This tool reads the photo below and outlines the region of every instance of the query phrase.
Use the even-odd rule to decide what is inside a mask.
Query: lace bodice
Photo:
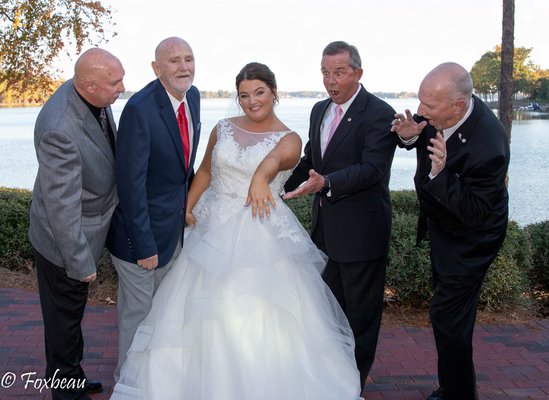
[[[242,207],[246,199],[251,179],[258,165],[264,158],[289,131],[272,132],[259,134],[245,131],[236,126],[229,119],[223,119],[217,123],[217,141],[212,153],[211,168],[211,180],[209,188],[204,192],[195,210],[205,212],[203,202],[207,203],[213,200],[222,200],[223,207],[230,207],[230,203],[234,203],[235,207]],[[282,191],[284,184],[291,174],[291,170],[279,172],[269,185],[275,199]]]

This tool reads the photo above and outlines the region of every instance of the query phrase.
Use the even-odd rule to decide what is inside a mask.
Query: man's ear
[[[357,80],[358,82],[361,78],[363,74],[363,69],[359,67],[355,70],[357,78]]]
[[[84,88],[86,92],[91,94],[95,92],[97,87],[97,84],[92,79],[86,78],[84,80]]]
[[[152,67],[156,77],[159,78],[160,76],[160,70],[156,62],[157,61],[152,61],[151,64]]]
[[[462,116],[467,112],[468,102],[463,99],[458,99],[454,104],[454,109],[457,115],[462,115]]]

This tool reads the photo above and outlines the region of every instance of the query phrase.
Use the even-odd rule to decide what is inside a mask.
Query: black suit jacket
[[[478,97],[474,96],[474,108],[472,113],[462,125],[447,141],[447,160],[445,168],[432,180],[428,177],[431,167],[431,162],[427,148],[430,138],[435,136],[435,129],[429,125],[423,130],[414,146],[417,150],[417,168],[414,180],[420,204],[420,220],[418,224],[418,239],[422,237],[421,227],[425,226],[429,231],[431,243],[431,253],[433,264],[438,274],[450,276],[484,273],[496,255],[505,237],[508,219],[508,198],[506,179],[510,155],[508,141],[504,128],[491,110]]]
[[[320,129],[323,117],[332,102],[328,99],[315,104],[311,112],[309,132],[309,140],[304,149],[304,155],[285,186],[286,191],[293,190],[302,182],[308,179],[308,171],[312,168],[320,174],[328,176],[331,183],[331,196],[322,196],[322,212],[319,214],[320,194],[315,195],[312,216],[312,231],[314,231],[319,218],[322,218],[323,234],[327,253],[331,260],[342,262],[359,262],[388,255],[391,227],[391,204],[389,186],[390,170],[397,142],[396,137],[390,130],[395,111],[385,102],[371,94],[361,87],[360,91],[343,117],[322,158],[320,147]]]
[[[116,176],[118,193],[120,202],[114,213],[107,241],[107,247],[113,255],[125,261],[132,262],[159,254],[159,267],[167,264],[171,258],[184,228],[186,199],[189,185],[193,175],[193,166],[200,135],[200,93],[193,85],[186,94],[194,129],[193,144],[188,169],[185,168],[185,163],[182,142],[174,110],[166,91],[158,79],[150,83],[129,99],[121,115],[117,140],[116,162]]]

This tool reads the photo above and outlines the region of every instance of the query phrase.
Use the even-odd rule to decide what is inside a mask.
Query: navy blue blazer
[[[321,157],[320,140],[320,128],[325,113],[331,104],[331,99],[327,99],[315,104],[310,115],[309,140],[304,149],[304,156],[285,185],[285,191],[290,191],[309,178],[308,171],[312,168],[320,174],[328,176],[332,186],[331,197],[322,196],[322,213],[319,212],[321,194],[316,194],[313,206],[311,231],[315,231],[319,218],[322,218],[323,236],[327,254],[332,260],[342,262],[358,262],[388,256],[391,231],[392,211],[389,187],[390,171],[397,143],[396,135],[390,131],[395,112],[392,107],[361,87],[360,91],[345,114],[326,149],[324,157]]]
[[[200,135],[200,92],[193,85],[186,94],[194,129],[193,144],[188,170],[186,170],[182,143],[175,113],[166,91],[158,79],[147,85],[129,99],[120,117],[115,157],[117,190],[119,198],[119,204],[114,213],[107,239],[107,248],[116,257],[131,263],[158,254],[160,267],[168,263],[183,232],[188,188],[194,174],[193,167]]]

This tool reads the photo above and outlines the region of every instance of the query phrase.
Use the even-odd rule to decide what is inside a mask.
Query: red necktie
[[[185,163],[185,168],[188,168],[189,161],[190,147],[189,139],[188,122],[186,115],[184,102],[182,102],[178,109],[177,115],[177,119],[180,131],[183,147]]]

